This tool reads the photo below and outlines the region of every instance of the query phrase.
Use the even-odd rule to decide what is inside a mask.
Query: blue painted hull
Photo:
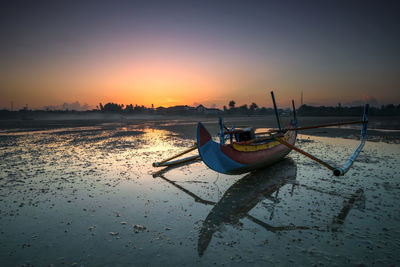
[[[235,150],[230,144],[224,145],[218,143],[212,140],[210,133],[207,130],[202,123],[199,123],[197,129],[197,141],[198,151],[204,163],[211,169],[220,173],[229,174],[236,174],[245,173],[257,169],[264,168],[284,158],[292,150],[285,145],[279,144],[271,148],[253,152],[243,152]],[[296,137],[296,132],[291,132],[288,140],[290,144],[294,144]]]

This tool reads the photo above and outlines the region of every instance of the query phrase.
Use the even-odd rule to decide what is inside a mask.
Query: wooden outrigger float
[[[202,161],[211,169],[220,173],[229,174],[235,174],[248,172],[257,169],[264,168],[282,159],[293,150],[294,150],[308,157],[331,170],[335,176],[342,176],[349,170],[365,144],[366,138],[369,104],[365,105],[362,121],[358,121],[324,124],[320,125],[303,127],[298,127],[294,101],[292,101],[293,111],[293,120],[287,128],[282,129],[273,92],[271,94],[278,126],[278,129],[260,133],[255,133],[253,128],[237,129],[233,128],[229,131],[220,118],[219,123],[220,128],[219,143],[215,142],[209,132],[201,122],[198,123],[197,132],[197,144],[189,149],[170,158],[160,162],[153,163],[153,167],[158,167],[169,166],[201,158]],[[336,167],[310,154],[295,146],[298,131],[317,128],[345,125],[350,124],[362,124],[360,143],[352,155],[348,160],[343,167]],[[179,160],[171,161],[171,160],[197,149],[200,154]],[[224,143],[226,139],[230,140],[229,144]]]

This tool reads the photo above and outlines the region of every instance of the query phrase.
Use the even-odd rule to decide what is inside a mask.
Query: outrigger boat
[[[279,117],[277,116],[279,130],[274,133],[266,132],[267,136],[258,139],[252,128],[241,129],[239,130],[224,131],[224,126],[220,118],[220,143],[215,142],[207,130],[202,123],[198,123],[197,134],[197,143],[199,154],[206,165],[210,168],[220,173],[229,174],[235,174],[247,172],[257,169],[263,168],[283,159],[292,150],[291,147],[281,144],[278,140],[282,141],[293,146],[296,140],[297,134],[297,130],[290,130],[297,128],[297,121],[294,103],[292,100],[294,118],[287,130],[281,130]],[[229,134],[230,143],[225,145],[225,136]],[[276,104],[273,92],[271,93],[275,110]],[[234,135],[236,142],[232,141]]]
[[[363,120],[359,121],[326,124],[306,127],[298,127],[294,101],[292,101],[293,111],[293,120],[287,128],[282,130],[275,99],[273,91],[271,93],[278,129],[260,133],[255,133],[253,128],[237,129],[233,128],[230,130],[224,125],[221,118],[219,120],[220,131],[219,138],[219,143],[215,142],[209,132],[201,122],[198,123],[197,132],[197,144],[189,149],[164,161],[152,163],[154,167],[169,166],[201,158],[202,161],[211,169],[220,173],[229,174],[236,174],[248,172],[258,169],[264,168],[282,159],[293,150],[294,150],[312,159],[331,170],[335,176],[340,176],[345,174],[350,168],[365,144],[368,119],[368,114],[369,104],[365,105],[364,109]],[[343,125],[349,124],[362,124],[360,143],[352,155],[343,167],[336,167],[306,152],[295,146],[297,132],[302,130]],[[197,148],[200,154],[179,160],[170,161]],[[225,143],[226,139],[230,140],[229,144]]]

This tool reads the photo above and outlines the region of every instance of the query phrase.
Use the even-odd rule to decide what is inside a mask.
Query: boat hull
[[[290,153],[291,149],[284,145],[277,143],[267,149],[263,149],[249,152],[236,150],[231,144],[222,145],[212,140],[212,137],[202,123],[199,123],[197,130],[197,143],[199,154],[206,165],[210,168],[218,172],[226,174],[238,174],[248,172],[252,170],[264,168],[283,159],[286,155]],[[284,137],[289,144],[294,144],[296,139],[296,131],[288,131]]]

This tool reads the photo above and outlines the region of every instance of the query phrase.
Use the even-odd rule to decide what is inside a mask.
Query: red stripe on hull
[[[230,144],[228,145],[220,145],[221,151],[227,156],[233,160],[239,163],[247,165],[255,164],[277,154],[285,155],[291,151],[291,149],[284,145],[280,144],[268,149],[251,152],[236,151]],[[294,145],[296,138],[295,132],[291,132],[291,135],[287,142]]]
[[[211,140],[211,136],[208,131],[207,131],[203,125],[201,125],[200,130],[200,146],[202,146],[207,143]]]

